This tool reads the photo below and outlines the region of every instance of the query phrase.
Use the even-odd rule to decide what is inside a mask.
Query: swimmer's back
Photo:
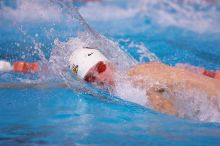
[[[191,89],[196,89],[201,90],[205,92],[210,96],[220,96],[220,80],[207,77],[203,75],[197,74],[185,69],[168,66],[164,64],[162,64],[158,62],[152,62],[150,63],[149,63],[138,65],[130,69],[128,73],[129,76],[134,77],[136,76],[141,77],[142,82],[142,84],[144,80],[147,85],[148,79],[150,79],[173,88],[180,88],[185,87]]]

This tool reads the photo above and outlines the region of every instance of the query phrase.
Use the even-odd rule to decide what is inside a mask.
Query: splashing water
[[[149,59],[150,62],[154,61],[156,62],[160,62],[160,60],[155,54],[151,52],[145,47],[143,43],[139,44],[134,44],[136,43],[132,42],[129,44],[129,48],[136,48],[138,49],[137,52],[138,53],[140,54],[139,62],[141,63],[145,63],[147,61],[143,60],[146,58]]]
[[[200,91],[199,92],[192,89],[186,89],[183,87],[181,93],[180,91],[176,91],[175,95],[177,98],[177,100],[175,102],[175,106],[177,107],[178,115],[179,117],[197,120],[203,121],[216,122],[220,122],[220,113],[218,105],[220,104],[220,102],[219,97],[216,97],[216,103],[215,103],[210,100],[208,100],[209,98],[207,94]]]

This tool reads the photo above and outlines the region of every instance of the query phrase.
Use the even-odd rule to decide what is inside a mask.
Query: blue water
[[[181,146],[190,145],[197,146],[220,145],[220,124],[216,123],[202,122],[184,119],[159,113],[140,105],[122,100],[115,100],[107,97],[103,98],[97,97],[89,94],[76,92],[74,89],[66,89],[57,88],[53,89],[0,89],[0,145],[89,145],[177,145]],[[220,69],[220,32],[211,25],[202,32],[187,24],[182,27],[182,24],[165,26],[162,25],[153,18],[145,15],[145,12],[139,12],[138,14],[123,18],[108,19],[104,20],[100,18],[89,19],[82,14],[91,26],[98,32],[113,40],[118,42],[121,47],[137,60],[141,55],[129,48],[129,43],[134,42],[137,44],[142,43],[163,62],[170,65],[174,65],[177,63],[189,63],[198,66],[205,67],[212,70]],[[16,60],[34,61],[38,61],[43,58],[32,48],[35,44],[31,41],[30,37],[44,45],[41,48],[47,60],[53,47],[54,39],[58,38],[66,42],[70,36],[75,36],[75,31],[78,26],[68,22],[39,21],[40,18],[33,19],[29,18],[25,21],[20,22],[10,15],[10,19],[6,18],[3,12],[5,5],[0,7],[1,12],[0,31],[0,59],[5,59],[12,62]],[[29,82],[38,80],[38,75],[13,73],[0,73],[0,82]],[[100,9],[105,6],[110,6],[110,10],[115,10],[115,7],[128,11],[127,6],[122,3],[107,3],[94,7]],[[80,10],[88,7],[87,4],[78,4]],[[28,34],[23,34],[20,30],[21,26]],[[5,4],[10,6],[14,4],[13,2]],[[145,58],[144,62],[148,62],[149,58]],[[48,34],[52,27],[54,31]]]

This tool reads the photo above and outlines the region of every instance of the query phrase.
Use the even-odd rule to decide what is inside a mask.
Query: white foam
[[[104,3],[91,3],[86,5],[79,8],[79,10],[82,14],[87,20],[100,21],[114,21],[131,18],[134,19],[139,16],[143,16],[142,20],[144,21],[146,17],[154,20],[163,27],[173,26],[182,28],[202,33],[205,32],[220,32],[219,23],[220,13],[218,10],[218,4],[211,4],[207,2],[199,0],[192,1],[190,0],[186,0],[182,1],[174,0],[166,1],[168,0],[138,0],[136,1],[126,1],[124,2],[126,6],[118,6],[118,2],[111,2],[106,4]]]
[[[165,26],[173,26],[180,27],[198,32],[207,32],[207,31],[211,32],[215,31],[219,32],[220,30],[220,29],[214,29],[212,28],[217,28],[219,20],[220,13],[214,5],[212,6],[206,3],[202,3],[198,1],[189,2],[186,1],[181,3],[177,1],[173,0],[174,1],[166,1],[164,0],[159,2],[153,1],[156,3],[150,3],[146,0],[144,5],[144,3],[141,4],[146,7],[143,11],[147,16],[157,21],[160,25]],[[196,8],[196,7],[196,6],[200,8]]]
[[[62,13],[58,7],[49,3],[45,1],[39,0],[19,0],[15,1],[16,5],[16,8],[8,7],[4,6],[1,10],[0,8],[0,17],[1,17],[12,20],[18,22],[30,22],[34,21],[36,24],[36,22],[49,21],[60,21],[62,17]]]
[[[146,91],[142,89],[135,87],[134,86],[131,81],[127,78],[126,77],[126,71],[125,73],[121,73],[116,81],[116,86],[113,94],[114,94],[123,99],[124,100],[139,104],[139,105],[146,106],[148,105],[148,97],[146,95]]]
[[[118,2],[111,1],[107,3],[89,3],[85,5],[80,7],[79,10],[82,14],[87,20],[100,21],[112,21],[114,22],[118,20],[127,19],[131,18],[135,20],[137,16],[143,16],[142,20],[144,21],[146,17],[154,20],[163,27],[173,26],[182,28],[198,32],[220,32],[219,24],[220,12],[218,9],[219,4],[211,4],[204,1],[198,0],[193,1],[189,0],[180,1],[174,0],[167,1],[167,0],[139,0],[135,1],[125,1],[123,6],[118,5]],[[47,2],[49,1],[37,0],[17,0],[15,8],[4,6],[0,9],[0,16],[4,18],[12,20],[18,22],[33,22],[51,21],[60,22],[64,16],[62,9],[58,5]]]
[[[114,20],[118,20],[123,19],[130,18],[136,15],[139,11],[138,9],[130,8],[121,8],[117,6],[113,6],[103,5],[100,3],[90,3],[80,8],[79,9],[80,12],[86,19],[91,20],[109,21]]]
[[[190,89],[184,89],[184,87],[183,86],[182,91],[178,91],[176,92],[176,96],[177,100],[175,100],[175,105],[177,108],[178,116],[181,117],[186,118],[203,121],[216,122],[220,122],[220,115],[219,106],[220,102],[219,101],[219,97],[213,97],[211,98],[215,98],[218,103],[217,104],[212,101],[204,92]]]

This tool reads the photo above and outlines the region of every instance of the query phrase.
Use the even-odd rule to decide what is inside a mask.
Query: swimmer
[[[193,90],[207,94],[208,100],[210,100],[219,111],[220,113],[220,106],[217,99],[220,97],[220,71],[212,72],[206,70],[197,68],[199,73],[196,73],[179,65],[178,67],[173,67],[157,62],[152,62],[150,63],[142,64],[134,66],[127,71],[128,80],[130,80],[134,86],[141,89],[146,91],[146,96],[148,99],[150,106],[157,111],[173,115],[177,115],[177,111],[174,102],[175,100],[179,100],[175,96],[175,92],[184,92],[187,90]],[[95,84],[99,86],[108,87],[114,90],[116,83],[117,85],[116,77],[118,73],[113,63],[106,58],[101,52],[95,49],[83,48],[83,47],[75,50],[71,55],[69,60],[72,73],[76,75],[87,82]],[[158,84],[152,85],[150,84],[149,79],[153,80]]]
[[[148,101],[150,106],[155,110],[164,113],[173,115],[177,115],[177,107],[175,107],[175,100],[179,100],[175,97],[175,93],[180,92],[186,92],[186,90],[193,90],[207,94],[207,97],[220,112],[220,106],[217,98],[220,98],[220,71],[213,72],[200,68],[196,68],[196,71],[188,66],[180,65],[173,67],[157,62],[152,62],[144,64],[136,65],[132,67],[127,71],[125,80],[129,80],[136,88],[140,88],[146,92],[146,99],[148,96]],[[114,64],[102,54],[99,50],[82,46],[77,49],[70,55],[69,62],[69,66],[72,73],[81,79],[98,86],[105,87],[114,90],[117,84],[116,77],[119,72]],[[2,85],[0,88],[4,87],[7,88],[13,87],[17,88],[21,87],[27,87],[29,86],[35,88],[35,87],[42,88],[66,87],[65,84],[50,85],[52,84],[44,85],[46,84],[24,84],[20,86],[16,84],[7,84],[6,86]],[[154,80],[156,84],[152,85],[149,79]]]

